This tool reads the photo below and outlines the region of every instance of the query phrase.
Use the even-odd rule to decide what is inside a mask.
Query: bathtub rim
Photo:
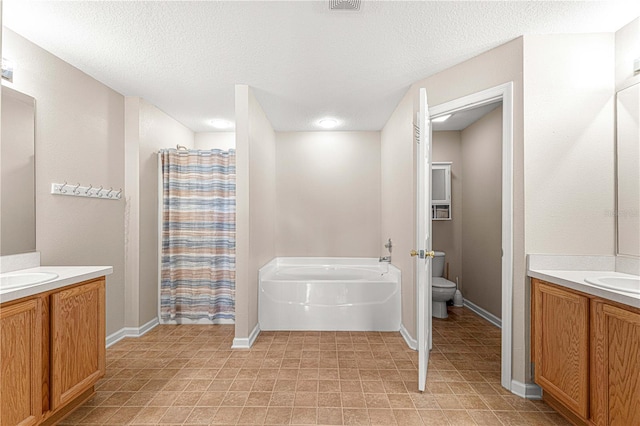
[[[380,262],[378,258],[368,257],[275,257],[260,268],[258,276],[260,280],[265,273],[283,266],[331,266],[336,265],[341,266],[364,267],[369,267],[388,266],[389,271],[400,276],[401,270],[391,263]]]

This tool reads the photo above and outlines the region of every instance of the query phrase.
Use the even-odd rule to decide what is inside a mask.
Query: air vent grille
[[[329,0],[329,10],[349,10],[356,11],[360,10],[361,0]]]

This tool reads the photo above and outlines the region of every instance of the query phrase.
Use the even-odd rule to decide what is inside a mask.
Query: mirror
[[[617,150],[617,240],[618,244],[617,251],[620,255],[640,257],[640,83],[639,83],[618,92],[616,110]]]
[[[1,99],[0,186],[1,200],[0,209],[0,255],[10,255],[35,251],[36,246],[35,221],[35,155],[34,151],[35,129],[35,100],[31,97],[7,87],[1,86]]]

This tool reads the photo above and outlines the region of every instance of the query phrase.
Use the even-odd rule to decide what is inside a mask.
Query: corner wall
[[[236,318],[234,346],[249,346],[251,337],[255,337],[258,325],[258,269],[274,257],[276,252],[275,246],[276,236],[275,230],[276,192],[276,138],[275,133],[267,117],[249,87],[245,85],[236,85],[235,91],[236,101]]]

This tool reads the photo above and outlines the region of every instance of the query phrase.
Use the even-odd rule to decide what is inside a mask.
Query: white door
[[[432,267],[431,260],[433,256],[431,237],[431,126],[428,109],[426,89],[421,88],[419,95],[420,106],[417,121],[416,137],[417,147],[417,219],[416,250],[411,253],[415,258],[417,269],[416,277],[418,322],[417,326],[419,361],[419,373],[418,384],[420,392],[425,390],[429,353],[432,344],[431,327]]]

